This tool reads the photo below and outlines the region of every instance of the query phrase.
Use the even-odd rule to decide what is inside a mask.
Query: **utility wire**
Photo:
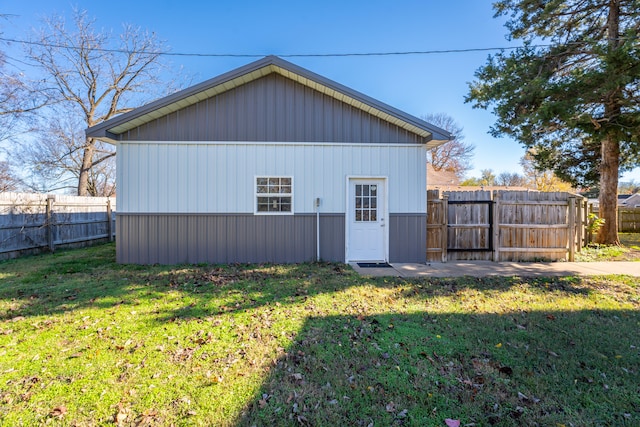
[[[465,53],[475,52],[500,51],[514,50],[521,48],[539,48],[555,46],[557,44],[538,44],[534,45],[493,47],[453,49],[441,49],[418,51],[363,52],[361,53],[354,52],[348,53],[311,53],[289,54],[279,54],[278,56],[285,58],[314,57],[352,57],[385,56],[425,55],[438,54]],[[145,54],[163,56],[186,57],[217,57],[250,58],[269,56],[271,54],[244,54],[222,53],[197,53],[150,51],[141,50],[141,51],[121,49],[92,47],[91,50],[106,53]],[[19,43],[45,47],[67,49],[80,50],[81,48],[73,45],[49,43],[0,37],[0,41],[12,43]],[[570,42],[567,44],[576,45],[588,44],[587,42]],[[617,40],[628,40],[628,37],[622,37]],[[630,39],[635,39],[638,37],[633,37]]]
[[[349,53],[315,53],[287,54],[280,54],[277,56],[290,58],[297,57],[351,57],[376,56],[426,55],[435,54],[463,53],[474,52],[511,50],[520,48],[522,46],[513,46],[509,47],[496,47],[453,49],[432,50],[418,51],[405,51]],[[222,53],[191,53],[171,52],[149,51],[132,51],[124,49],[98,48],[90,48],[96,52],[113,53],[129,53],[149,54],[167,56],[202,57],[226,57],[249,58],[269,56],[267,54],[244,54]],[[0,37],[0,41],[55,48],[70,49],[80,49],[79,47],[70,45],[39,42]],[[547,47],[552,45],[535,45],[534,47]]]

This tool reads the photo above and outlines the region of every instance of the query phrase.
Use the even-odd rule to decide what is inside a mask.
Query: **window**
[[[377,185],[373,184],[355,184],[355,222],[377,222]]]
[[[256,177],[256,213],[292,213],[292,177]]]

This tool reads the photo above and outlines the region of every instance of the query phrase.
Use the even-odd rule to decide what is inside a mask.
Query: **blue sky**
[[[512,46],[505,38],[504,20],[494,18],[490,0],[441,0],[405,1],[352,0],[312,2],[303,0],[291,1],[215,1],[138,1],[134,0],[88,1],[35,0],[15,1],[1,0],[0,13],[16,15],[2,27],[5,37],[23,38],[38,22],[39,17],[53,13],[70,16],[73,5],[85,9],[97,20],[97,26],[118,32],[123,22],[135,24],[154,32],[169,45],[172,51],[181,53],[292,54],[388,52],[464,49]],[[416,116],[441,112],[448,114],[464,127],[465,140],[476,147],[471,176],[479,176],[482,169],[491,169],[495,172],[521,172],[519,161],[525,150],[517,143],[507,138],[495,139],[487,133],[494,119],[490,111],[475,110],[463,101],[475,71],[486,62],[489,51],[397,56],[294,58],[288,60]],[[198,82],[245,64],[258,58],[172,57],[172,66],[181,67]],[[640,168],[624,175],[623,180],[640,180]]]

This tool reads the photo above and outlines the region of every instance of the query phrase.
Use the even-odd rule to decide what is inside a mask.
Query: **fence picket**
[[[114,222],[115,199],[103,197],[86,197],[7,192],[0,194],[0,259],[7,259],[26,253],[34,253],[44,250],[52,251],[61,246],[81,246],[96,240],[113,239],[115,229]]]
[[[483,191],[470,192],[466,191],[445,192],[428,191],[428,219],[441,218],[442,213],[446,216],[447,230],[442,232],[446,239],[439,235],[437,240],[433,238],[435,233],[428,233],[428,261],[451,260],[474,260],[521,261],[543,259],[547,260],[574,259],[575,253],[586,240],[585,235],[586,219],[583,220],[584,198],[572,194],[559,192],[549,193],[530,191]],[[448,208],[442,210],[446,203],[441,203],[448,196]],[[426,227],[433,229],[434,223],[430,221]],[[439,251],[436,247],[440,243]]]

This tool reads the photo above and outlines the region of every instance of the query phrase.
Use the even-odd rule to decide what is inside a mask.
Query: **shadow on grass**
[[[639,311],[573,310],[571,303],[589,301],[595,286],[603,286],[603,293],[617,285],[577,278],[471,278],[410,280],[362,278],[343,264],[195,266],[117,266],[113,244],[0,263],[0,319],[58,314],[92,308],[101,309],[91,316],[101,321],[84,330],[85,320],[74,322],[75,340],[91,335],[90,347],[69,342],[63,345],[80,349],[68,359],[86,376],[85,358],[108,354],[116,359],[140,357],[140,373],[134,384],[145,383],[155,372],[145,372],[146,360],[170,358],[153,368],[185,379],[183,383],[170,382],[162,391],[171,397],[160,400],[161,393],[149,391],[160,419],[177,424],[188,423],[206,425],[209,414],[225,410],[234,415],[218,415],[218,425],[357,425],[444,425],[444,418],[461,419],[463,425],[640,425],[640,344],[637,332]],[[171,402],[193,393],[197,411],[179,412]],[[628,290],[619,294],[625,307],[638,307],[637,293]],[[494,296],[522,287],[522,291],[500,297],[503,306],[493,308]],[[215,382],[190,367],[225,377]],[[107,331],[112,322],[121,322],[122,335]],[[550,311],[528,307],[527,296]],[[115,368],[111,384],[120,384],[121,370]],[[60,316],[60,333],[73,316]],[[141,414],[146,406],[138,402],[134,409]],[[136,335],[136,328],[144,322],[147,329]],[[23,328],[40,330],[25,320]],[[170,342],[162,334],[181,337]],[[86,389],[94,391],[101,378]],[[464,298],[465,304],[446,304]],[[110,317],[120,307],[119,317]],[[26,358],[29,368],[34,359]]]
[[[289,304],[314,295],[341,290],[365,283],[381,286],[392,286],[407,283],[404,296],[420,295],[436,297],[446,295],[453,296],[461,290],[470,289],[502,291],[521,284],[525,280],[514,277],[435,279],[363,279],[345,264],[319,263],[287,265],[165,266],[120,265],[115,263],[115,245],[109,244],[78,250],[71,250],[13,260],[0,263],[0,319],[52,314],[87,308],[107,308],[130,305],[138,305],[163,298],[169,293],[176,294],[171,307],[164,306],[157,309],[157,320],[161,322],[179,319],[200,318],[212,315],[245,310],[276,303]],[[527,278],[528,285],[547,291],[583,294],[587,292],[581,285],[582,279],[574,277],[561,278]]]
[[[109,308],[130,305],[138,306],[165,298],[169,294],[174,295],[171,307],[161,306],[156,313],[158,322],[201,317],[244,310],[275,303],[288,303],[320,293],[337,291],[359,283],[360,277],[345,264],[319,263],[284,265],[228,265],[224,266],[206,265],[156,266],[120,265],[115,263],[115,245],[104,245],[86,249],[64,251],[12,260],[0,263],[0,319],[56,314],[86,308]]]
[[[445,418],[460,419],[462,425],[484,426],[593,425],[640,426],[640,362],[638,337],[633,333],[640,317],[637,311],[596,312],[579,311],[575,312],[534,312],[505,315],[429,314],[389,314],[369,316],[352,315],[309,318],[284,356],[278,360],[260,390],[235,422],[236,426],[287,425],[338,426],[443,426]]]

